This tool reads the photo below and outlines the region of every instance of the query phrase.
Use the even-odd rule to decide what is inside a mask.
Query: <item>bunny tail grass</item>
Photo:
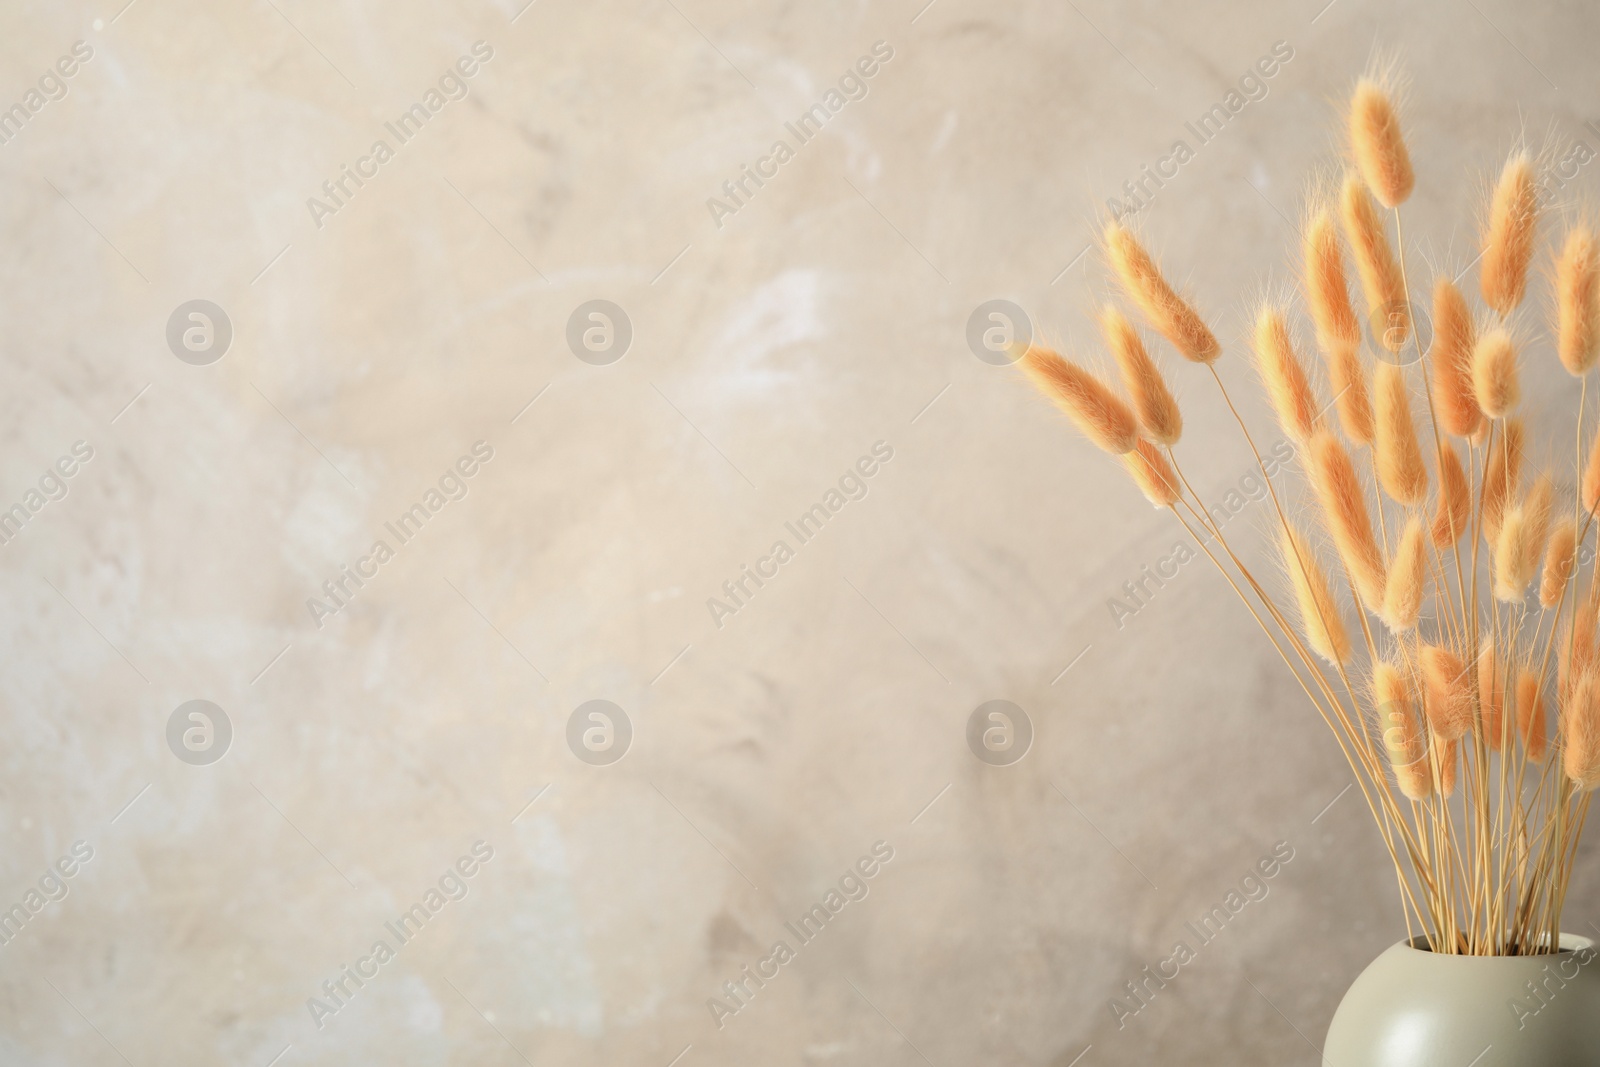
[[[1330,432],[1322,429],[1310,441],[1311,478],[1327,526],[1340,556],[1363,602],[1373,611],[1381,610],[1385,591],[1385,567],[1371,524],[1361,483],[1345,446]]]
[[[1600,351],[1600,247],[1593,232],[1586,226],[1579,226],[1568,234],[1557,260],[1555,274],[1557,314],[1556,328],[1558,357],[1568,373],[1581,377],[1594,367]]]
[[[1409,518],[1390,566],[1387,578],[1381,616],[1385,624],[1396,634],[1412,630],[1416,625],[1426,590],[1427,576],[1426,535],[1421,519],[1414,515]]]
[[[1593,513],[1600,504],[1600,427],[1597,427],[1590,449],[1589,456],[1582,475],[1580,488],[1582,504],[1586,513]]]
[[[1370,328],[1385,348],[1392,353],[1400,352],[1411,332],[1410,309],[1405,296],[1404,278],[1370,194],[1360,178],[1353,174],[1347,176],[1341,190],[1340,202],[1343,225],[1354,255],[1364,295]]]
[[[1493,563],[1496,597],[1504,602],[1517,603],[1523,599],[1528,585],[1536,572],[1548,533],[1552,503],[1553,486],[1548,475],[1541,475],[1523,502],[1515,506],[1505,518],[1496,543]]]
[[[1423,645],[1420,654],[1424,686],[1424,706],[1430,729],[1444,741],[1454,741],[1470,731],[1474,720],[1472,695],[1468,669],[1454,652],[1438,645]]]
[[[1138,442],[1138,425],[1134,413],[1107,385],[1091,372],[1051,351],[1035,346],[1029,348],[1018,363],[1039,391],[1057,404],[1085,436],[1102,449],[1113,454],[1124,454],[1132,451]]]
[[[1438,792],[1440,796],[1447,799],[1453,795],[1456,783],[1459,761],[1460,739],[1443,740],[1436,735],[1434,759],[1437,766],[1439,783]]]
[[[1339,238],[1329,207],[1319,207],[1306,226],[1302,237],[1303,285],[1320,348],[1326,352],[1338,347],[1358,347],[1361,340],[1360,325],[1350,299]]]
[[[1430,257],[1413,250],[1411,202],[1422,192],[1397,114],[1397,71],[1382,59],[1354,87],[1341,118],[1349,147],[1342,170],[1314,181],[1292,254],[1298,271],[1292,292],[1253,305],[1243,337],[1262,394],[1241,405],[1219,369],[1219,337],[1122,220],[1103,228],[1103,252],[1118,292],[1098,317],[1116,372],[1019,344],[1021,369],[1102,449],[1115,453],[1148,500],[1172,514],[1262,630],[1348,762],[1392,862],[1407,932],[1436,954],[1531,956],[1554,953],[1594,791],[1600,793],[1600,562],[1590,550],[1600,536],[1600,418],[1589,399],[1589,372],[1600,369],[1600,214],[1574,211],[1535,275],[1529,273],[1550,182],[1528,152],[1515,150],[1485,194],[1463,261],[1429,269],[1426,295],[1406,275]],[[1259,473],[1220,484],[1216,500],[1201,497],[1186,453],[1181,475],[1173,446],[1198,417],[1169,388],[1186,374],[1155,351],[1169,342],[1213,377],[1224,409],[1201,413],[1233,417]],[[1262,575],[1255,532],[1229,522],[1254,500],[1284,572]],[[1209,247],[1195,265],[1214,283],[1234,269]],[[1226,462],[1232,452],[1208,433],[1196,457]],[[1476,269],[1486,308],[1452,278]],[[1419,213],[1430,220],[1456,196],[1448,189]]]
[[[1412,800],[1423,800],[1432,793],[1432,783],[1424,737],[1412,693],[1404,675],[1391,664],[1381,661],[1374,664],[1373,684],[1375,701],[1383,740],[1396,781],[1403,795]]]
[[[1363,179],[1383,206],[1394,209],[1408,198],[1414,188],[1414,173],[1401,132],[1395,106],[1388,91],[1371,79],[1363,78],[1357,85],[1352,97],[1349,116],[1349,129],[1352,151]]]
[[[1505,420],[1501,437],[1488,447],[1489,458],[1480,497],[1481,524],[1485,538],[1492,545],[1497,542],[1503,517],[1509,501],[1519,486],[1524,432],[1522,420],[1514,418]]]
[[[1183,425],[1179,407],[1159,369],[1147,350],[1133,325],[1119,309],[1108,305],[1101,312],[1102,330],[1119,368],[1124,385],[1144,434],[1156,443],[1170,447],[1180,439]]]
[[[1564,772],[1579,791],[1588,791],[1600,787],[1600,673],[1591,665],[1577,680],[1560,713],[1560,726]]]
[[[1341,343],[1325,352],[1331,382],[1341,426],[1352,441],[1360,445],[1371,445],[1375,435],[1374,417],[1365,369],[1358,353],[1358,346]]]
[[[1149,440],[1140,439],[1135,449],[1125,454],[1121,457],[1131,476],[1149,501],[1158,508],[1173,506],[1181,497],[1180,484],[1175,472],[1164,453]]]
[[[1515,692],[1518,734],[1529,759],[1535,762],[1542,761],[1548,745],[1545,704],[1544,696],[1538,675],[1523,667],[1518,673]]]
[[[1575,571],[1576,555],[1576,528],[1573,520],[1565,519],[1557,524],[1550,537],[1543,566],[1539,596],[1541,607],[1548,609],[1553,607],[1559,602],[1566,584]]]
[[[1280,424],[1292,439],[1304,443],[1317,428],[1319,407],[1310,385],[1303,365],[1292,344],[1284,314],[1281,309],[1269,306],[1262,308],[1257,319],[1254,335],[1254,348],[1258,370]]]
[[[1280,552],[1296,596],[1304,632],[1313,650],[1334,665],[1343,665],[1351,660],[1352,644],[1327,577],[1304,535],[1294,527],[1285,525],[1281,531]]]
[[[1429,532],[1436,547],[1445,548],[1455,543],[1469,527],[1471,516],[1471,489],[1460,459],[1454,448],[1448,442],[1442,442],[1438,460],[1439,484],[1435,515]]]
[[[1390,497],[1401,504],[1414,505],[1424,502],[1428,488],[1428,478],[1410,405],[1404,371],[1393,363],[1379,362],[1375,370],[1375,385],[1377,414],[1375,451],[1380,482]]]
[[[1474,392],[1472,378],[1472,360],[1475,342],[1472,314],[1458,287],[1446,275],[1435,282],[1433,306],[1434,337],[1429,359],[1432,368],[1435,408],[1441,429],[1450,434],[1464,437],[1476,434],[1483,422],[1483,415]]]
[[[1482,241],[1482,257],[1479,264],[1481,292],[1485,302],[1504,319],[1523,300],[1537,223],[1537,190],[1533,166],[1526,152],[1518,151],[1507,160],[1495,188]]]
[[[1172,288],[1149,253],[1126,227],[1113,221],[1104,231],[1104,244],[1108,259],[1123,288],[1151,326],[1165,337],[1189,360],[1204,364],[1213,363],[1221,353],[1220,345],[1197,311]]]
[[[1493,419],[1502,418],[1514,408],[1520,399],[1517,350],[1509,335],[1503,330],[1495,329],[1480,338],[1474,348],[1472,359],[1472,378],[1474,393],[1478,405],[1487,416]]]

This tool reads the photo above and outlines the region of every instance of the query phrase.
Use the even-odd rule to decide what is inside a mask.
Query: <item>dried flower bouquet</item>
[[[1108,304],[1099,321],[1123,390],[1084,365],[1034,345],[1019,355],[1019,366],[1095,445],[1119,457],[1149,500],[1172,513],[1229,581],[1328,724],[1350,764],[1392,857],[1408,929],[1436,952],[1486,956],[1553,952],[1575,851],[1600,773],[1600,583],[1579,559],[1600,503],[1600,431],[1584,456],[1582,437],[1587,380],[1600,354],[1600,242],[1587,224],[1570,227],[1551,254],[1553,348],[1577,384],[1578,425],[1569,501],[1550,470],[1524,477],[1526,427],[1519,415],[1519,360],[1539,313],[1524,308],[1541,209],[1533,159],[1520,150],[1506,162],[1489,200],[1476,267],[1483,307],[1476,311],[1449,275],[1431,281],[1431,344],[1418,337],[1399,210],[1416,184],[1389,78],[1374,75],[1358,82],[1347,110],[1350,167],[1336,191],[1313,198],[1302,228],[1299,293],[1324,365],[1330,400],[1324,401],[1297,344],[1288,303],[1267,302],[1254,319],[1254,361],[1277,421],[1299,448],[1316,525],[1305,527],[1267,478],[1284,581],[1260,578],[1236,553],[1177,460],[1184,419],[1165,377],[1127,313]],[[1261,454],[1214,366],[1223,349],[1197,308],[1174,289],[1138,237],[1118,221],[1104,228],[1103,253],[1127,303],[1185,359],[1209,373],[1257,457]],[[1369,330],[1364,330],[1346,278],[1347,255],[1353,261]]]

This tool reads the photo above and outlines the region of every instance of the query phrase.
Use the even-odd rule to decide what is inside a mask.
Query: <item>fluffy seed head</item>
[[[1576,528],[1572,520],[1562,520],[1556,526],[1550,537],[1543,566],[1539,596],[1542,608],[1552,608],[1559,602],[1567,582],[1573,573],[1576,560]]]
[[[1422,503],[1427,496],[1428,480],[1410,404],[1404,372],[1398,365],[1380,361],[1375,368],[1376,410],[1376,454],[1380,482],[1391,498],[1402,504],[1413,505]]]
[[[1386,625],[1397,634],[1411,630],[1416,624],[1426,589],[1426,537],[1421,519],[1413,515],[1408,520],[1389,567],[1381,616]]]
[[[1135,449],[1121,457],[1131,476],[1149,501],[1158,508],[1171,506],[1181,497],[1180,484],[1174,471],[1166,456],[1158,447],[1148,440],[1140,438]]]
[[[1531,558],[1522,562],[1531,577],[1536,570],[1551,530],[1555,490],[1553,478],[1547,470],[1538,476],[1523,503],[1523,507],[1527,516],[1528,539],[1522,550]]]
[[[1422,729],[1410,688],[1401,672],[1387,662],[1379,661],[1374,666],[1374,697],[1382,738],[1401,793],[1411,800],[1425,799],[1432,792],[1432,782]]]
[[[1398,353],[1410,335],[1410,311],[1406,301],[1402,274],[1371,196],[1358,176],[1347,175],[1341,190],[1341,216],[1347,239],[1351,245],[1365,299],[1369,323],[1380,344],[1390,352]]]
[[[1352,98],[1349,119],[1350,136],[1353,153],[1364,180],[1384,206],[1393,209],[1406,200],[1414,188],[1414,175],[1393,102],[1388,92],[1373,80],[1364,78],[1357,85]]]
[[[1437,764],[1439,780],[1438,792],[1441,797],[1448,798],[1453,794],[1457,777],[1460,743],[1459,739],[1445,740],[1436,738],[1434,758]]]
[[[1600,677],[1592,667],[1579,675],[1561,711],[1560,722],[1563,746],[1563,770],[1581,792],[1600,788]]]
[[[1496,599],[1509,603],[1516,603],[1522,599],[1525,583],[1517,583],[1521,573],[1516,569],[1520,542],[1525,536],[1526,523],[1523,509],[1520,504],[1512,507],[1502,520],[1499,535],[1495,542],[1493,556],[1494,584],[1493,588]]]
[[[1558,355],[1564,367],[1575,376],[1581,376],[1593,368],[1600,353],[1600,244],[1588,226],[1579,226],[1568,234],[1556,263],[1555,282],[1557,301],[1557,323]]]
[[[1257,319],[1254,336],[1254,348],[1258,369],[1281,426],[1292,439],[1303,442],[1315,431],[1318,419],[1318,407],[1302,363],[1293,348],[1284,314],[1280,309],[1268,306],[1262,308]]]
[[[1492,641],[1486,640],[1481,647],[1477,662],[1479,699],[1485,739],[1491,750],[1499,751],[1504,745],[1509,736],[1509,723],[1504,714],[1505,688],[1505,675]]]
[[[1456,654],[1441,646],[1423,645],[1420,653],[1424,690],[1424,706],[1430,727],[1442,740],[1453,741],[1471,730],[1474,718],[1471,685],[1467,668]]]
[[[1518,672],[1515,690],[1518,732],[1530,760],[1537,762],[1542,761],[1547,745],[1546,720],[1543,691],[1538,678],[1531,670],[1524,668]]]
[[[1502,418],[1519,402],[1520,394],[1516,348],[1509,335],[1503,330],[1496,328],[1477,340],[1472,357],[1472,378],[1474,393],[1479,407],[1490,418]]]
[[[1537,221],[1537,194],[1534,169],[1526,152],[1518,151],[1507,160],[1493,194],[1488,219],[1483,233],[1480,283],[1484,301],[1503,318],[1519,304],[1524,296],[1529,263],[1532,255]]]
[[[1335,665],[1347,664],[1351,660],[1352,644],[1326,574],[1304,535],[1291,526],[1285,526],[1281,535],[1280,550],[1295,593],[1303,628],[1308,642],[1317,653]]]
[[[1483,535],[1492,547],[1497,543],[1503,518],[1509,502],[1516,493],[1520,480],[1524,431],[1521,419],[1512,417],[1503,423],[1503,432],[1490,443],[1480,502]]]
[[[1430,533],[1435,545],[1443,549],[1454,544],[1470,526],[1471,489],[1460,459],[1453,446],[1442,441],[1438,464],[1439,478],[1438,499]]]
[[[1196,362],[1210,365],[1221,353],[1220,345],[1197,311],[1172,288],[1151,256],[1127,228],[1113,221],[1104,230],[1104,244],[1109,261],[1127,295],[1132,299],[1150,325],[1164,336],[1187,358]]]
[[[1442,276],[1435,283],[1433,305],[1434,340],[1429,355],[1433,376],[1435,410],[1442,430],[1457,436],[1472,436],[1484,421],[1474,392],[1471,371],[1475,337],[1471,311],[1459,289],[1448,276]]]
[[[1536,572],[1548,532],[1552,503],[1553,487],[1548,475],[1542,475],[1524,500],[1505,514],[1495,546],[1494,561],[1494,592],[1497,599],[1510,603],[1521,602],[1528,584]]]
[[[1565,702],[1577,677],[1581,676],[1594,662],[1596,653],[1596,616],[1593,600],[1595,584],[1591,576],[1590,595],[1585,598],[1586,602],[1576,606],[1571,625],[1561,637],[1561,648],[1566,654],[1557,657],[1558,671],[1558,689],[1561,702]]]
[[[1325,429],[1317,432],[1310,441],[1310,464],[1313,485],[1326,523],[1332,535],[1339,554],[1348,571],[1363,602],[1375,612],[1383,603],[1385,588],[1385,567],[1372,528],[1361,484],[1347,450],[1331,432]]]
[[[1145,435],[1157,443],[1168,446],[1176,444],[1182,433],[1182,417],[1178,406],[1159,369],[1147,350],[1133,325],[1119,309],[1109,305],[1102,310],[1100,326],[1117,362],[1123,382]]]
[[[1316,331],[1319,346],[1326,352],[1340,346],[1358,346],[1361,338],[1360,325],[1350,299],[1339,239],[1329,207],[1323,206],[1317,209],[1305,227],[1302,239],[1303,268],[1304,272],[1303,286]]]
[[[1340,342],[1325,351],[1330,380],[1341,425],[1349,439],[1361,445],[1371,445],[1375,435],[1374,418],[1369,392],[1366,373],[1359,356],[1357,344]]]
[[[1091,372],[1049,350],[1032,345],[1018,363],[1038,389],[1057,404],[1093,443],[1108,452],[1119,455],[1132,451],[1138,442],[1138,425],[1133,412],[1107,385]]]
[[[1585,511],[1593,513],[1600,504],[1600,428],[1597,428],[1581,481],[1581,496]]]

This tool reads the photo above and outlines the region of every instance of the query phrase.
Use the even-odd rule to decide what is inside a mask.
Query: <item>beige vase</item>
[[[1422,939],[1393,945],[1364,970],[1345,995],[1331,1022],[1324,1049],[1324,1067],[1600,1067],[1600,952],[1589,938],[1562,934],[1559,953],[1535,956],[1480,957],[1438,954],[1427,950]]]

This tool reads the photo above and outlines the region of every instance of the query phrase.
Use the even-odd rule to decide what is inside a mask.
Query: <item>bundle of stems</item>
[[[1561,917],[1577,846],[1600,774],[1600,582],[1582,559],[1600,501],[1600,430],[1585,453],[1583,434],[1587,379],[1600,354],[1600,242],[1589,225],[1575,224],[1552,249],[1550,336],[1561,367],[1577,380],[1577,432],[1570,480],[1545,471],[1524,478],[1526,426],[1517,413],[1522,339],[1537,331],[1524,308],[1541,207],[1533,160],[1523,150],[1511,154],[1489,196],[1477,266],[1482,308],[1475,309],[1449,274],[1433,279],[1430,343],[1419,337],[1399,210],[1414,188],[1414,175],[1389,79],[1375,75],[1358,81],[1348,108],[1349,164],[1338,188],[1312,195],[1301,232],[1299,292],[1333,396],[1325,403],[1295,337],[1291,304],[1267,301],[1253,323],[1254,362],[1278,424],[1297,449],[1313,522],[1301,523],[1263,465],[1282,574],[1261,577],[1240,557],[1178,461],[1181,411],[1138,326],[1114,303],[1100,319],[1123,389],[1083,364],[1031,345],[1017,363],[1096,445],[1119,457],[1152,504],[1170,510],[1248,608],[1330,729],[1352,769],[1393,862],[1408,932],[1435,952],[1482,956],[1557,952]],[[1215,367],[1223,348],[1193,303],[1175,290],[1137,235],[1115,220],[1104,229],[1103,253],[1126,301],[1186,360],[1208,371],[1260,466],[1262,453]],[[1347,256],[1353,261],[1365,312],[1365,329],[1347,280]]]

